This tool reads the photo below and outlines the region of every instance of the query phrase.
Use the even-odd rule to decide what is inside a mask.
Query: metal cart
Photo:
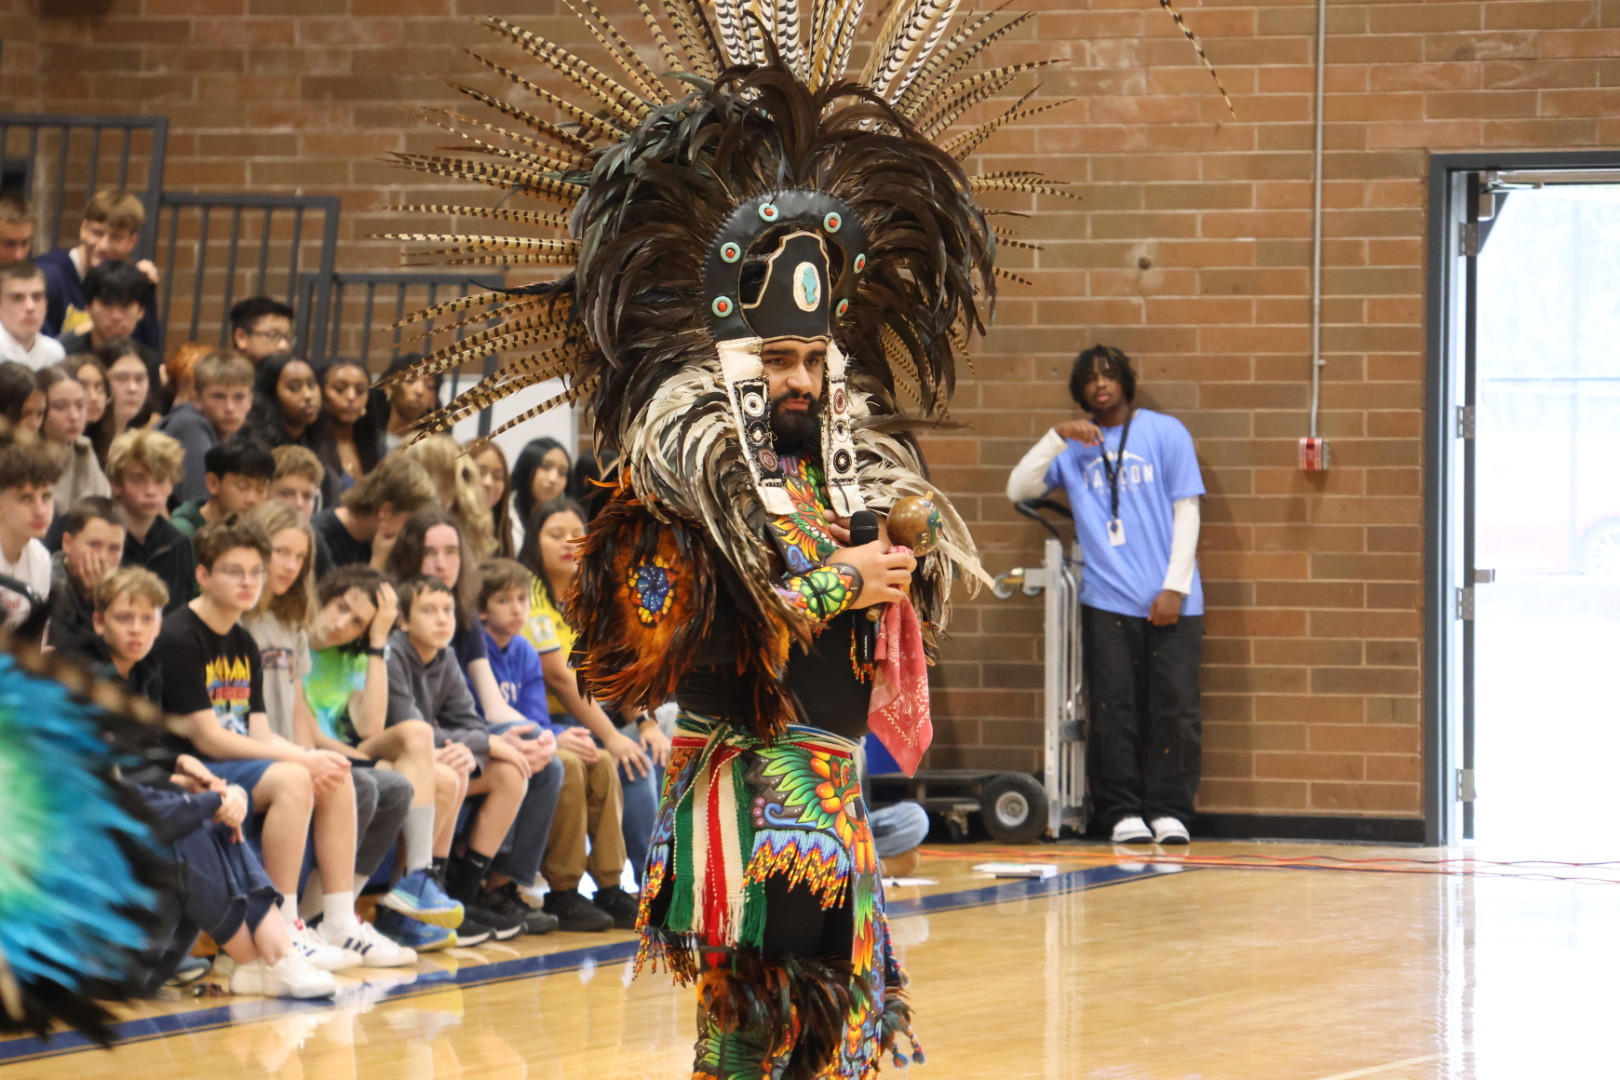
[[[1044,595],[1044,651],[1045,661],[1043,766],[1040,775],[977,769],[921,769],[911,778],[874,760],[871,781],[887,788],[904,787],[909,798],[945,820],[954,840],[967,838],[971,813],[979,813],[986,831],[997,841],[1014,844],[1028,843],[1044,837],[1057,840],[1068,831],[1081,835],[1085,829],[1085,752],[1082,690],[1079,592],[1082,566],[1078,542],[1065,540],[1048,515],[1069,519],[1071,514],[1065,505],[1044,498],[1016,503],[1017,512],[1039,523],[1048,533],[1040,567],[1016,568],[996,577],[994,593],[1000,599]],[[869,750],[875,758],[887,756]]]

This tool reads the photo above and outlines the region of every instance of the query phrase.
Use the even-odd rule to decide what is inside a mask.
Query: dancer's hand
[[[861,609],[884,603],[904,601],[917,563],[916,558],[908,552],[888,552],[886,541],[880,540],[858,547],[837,549],[827,559],[828,564],[841,563],[851,566],[861,575],[863,587],[850,608]]]

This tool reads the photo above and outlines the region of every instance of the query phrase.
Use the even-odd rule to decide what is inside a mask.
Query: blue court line
[[[977,888],[889,901],[886,908],[890,920],[992,905],[1010,901],[1054,897],[1087,890],[1169,876],[1150,869],[1125,869],[1115,864],[1060,873],[1047,879],[1011,879]],[[385,992],[377,1002],[403,1000],[451,987],[467,989],[632,961],[639,942],[630,940],[447,970],[418,973],[415,979]],[[356,987],[343,990],[335,1000],[319,1001],[243,998],[229,1004],[112,1024],[115,1048],[184,1033],[196,1033],[290,1014],[346,1007],[364,988]],[[0,1042],[0,1067],[99,1049],[94,1041],[77,1032],[63,1032],[45,1040],[29,1037]]]

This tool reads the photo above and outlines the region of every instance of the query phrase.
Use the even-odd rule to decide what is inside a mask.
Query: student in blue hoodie
[[[549,887],[544,909],[555,917],[564,931],[601,932],[613,927],[632,928],[637,902],[620,887],[625,861],[622,821],[623,795],[612,757],[597,747],[583,728],[569,728],[556,743],[555,772],[560,780],[549,825],[549,836],[533,869],[523,868],[530,878],[542,867]],[[522,632],[530,617],[531,576],[523,565],[511,559],[493,559],[482,564],[477,605],[492,671],[505,701],[525,717],[534,735],[556,734],[551,722],[546,683],[538,653]],[[576,886],[587,871],[597,885],[593,901],[581,897]]]

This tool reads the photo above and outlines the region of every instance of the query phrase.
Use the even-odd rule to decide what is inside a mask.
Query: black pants
[[[1201,772],[1201,709],[1199,685],[1203,632],[1201,616],[1183,616],[1171,626],[1153,626],[1147,619],[1082,606],[1084,674],[1090,703],[1089,755],[1093,803],[1097,819],[1109,830],[1122,818],[1137,814],[1147,820],[1168,815],[1190,823]]]

